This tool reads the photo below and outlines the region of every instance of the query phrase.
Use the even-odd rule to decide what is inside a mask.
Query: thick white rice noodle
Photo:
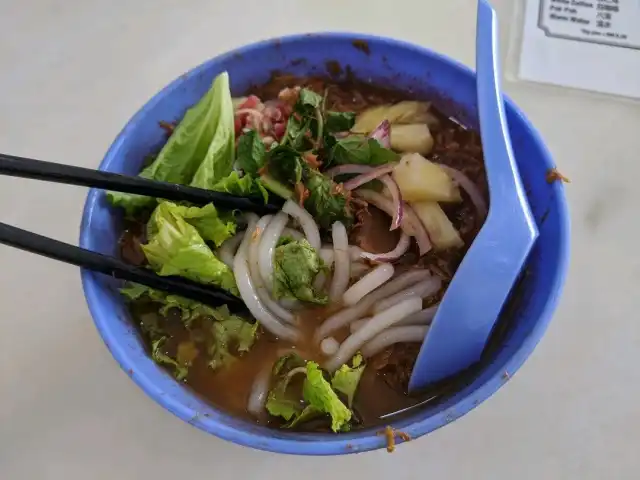
[[[331,247],[327,248],[326,246],[320,249],[319,255],[322,260],[327,271],[330,271],[332,267],[334,259],[334,252]],[[316,276],[314,280],[313,286],[316,291],[320,291],[325,288],[328,276],[325,270],[321,270]]]
[[[288,200],[284,205],[282,209],[283,212],[290,215],[298,221],[310,245],[318,251],[321,247],[320,233],[316,223],[312,216],[304,209],[292,200]]]
[[[355,321],[350,324],[350,332],[353,333],[363,327],[372,317],[366,317]]]
[[[350,269],[350,277],[352,280],[361,278],[364,274],[365,275],[372,267],[364,263],[358,262],[352,262]]]
[[[324,263],[330,268],[334,261],[334,250],[332,245],[324,245],[320,250],[319,254]]]
[[[322,353],[327,356],[331,356],[336,354],[339,350],[340,344],[334,337],[327,337],[321,342],[320,347]]]
[[[394,267],[390,264],[383,264],[376,267],[349,288],[343,295],[343,303],[347,306],[353,306],[365,296],[388,281],[394,275]]]
[[[263,327],[274,335],[287,340],[295,341],[299,336],[297,329],[284,325],[268,310],[260,299],[251,278],[249,265],[248,252],[252,234],[255,230],[258,218],[255,214],[247,214],[248,222],[248,227],[234,260],[234,274],[240,295],[245,304],[256,320],[260,322]]]
[[[341,345],[337,353],[330,359],[326,362],[325,367],[329,372],[333,372],[348,361],[364,344],[386,329],[408,316],[418,311],[422,308],[422,300],[418,297],[411,297],[376,315],[361,328],[347,338]]]
[[[428,331],[429,326],[416,325],[412,326],[396,326],[388,328],[377,335],[362,347],[361,352],[365,358],[371,357],[384,350],[391,345],[398,343],[422,343]]]
[[[334,252],[334,271],[332,281],[330,286],[329,295],[330,299],[335,302],[339,301],[342,297],[348,286],[350,278],[350,264],[348,248],[348,238],[346,228],[341,222],[337,221],[332,226],[332,236]]]
[[[243,231],[235,235],[224,242],[219,248],[216,253],[217,257],[224,263],[231,268],[233,268],[233,260],[237,250],[239,246],[242,241],[244,235]]]
[[[260,273],[259,262],[259,255],[263,233],[274,217],[271,215],[264,215],[257,223],[251,236],[249,248],[249,259],[250,275],[258,295],[260,299],[269,310],[280,320],[293,325],[295,320],[293,314],[271,298],[270,294],[264,283]]]
[[[435,305],[427,308],[413,314],[399,322],[398,325],[430,325],[437,311],[438,305]]]
[[[282,235],[291,237],[295,240],[299,241],[305,238],[303,233],[295,229],[289,227],[285,227],[283,232]]]
[[[440,290],[442,283],[441,279],[437,277],[431,277],[376,303],[373,307],[373,312],[376,313],[387,309],[405,299],[412,296],[417,296],[424,299],[436,293]]]
[[[335,331],[366,315],[376,302],[396,293],[399,291],[427,278],[431,275],[428,270],[410,270],[399,275],[386,284],[367,295],[362,300],[352,307],[344,309],[329,317],[316,331],[314,338],[318,344],[326,337]]]
[[[253,382],[247,405],[247,411],[256,417],[261,417],[264,412],[264,408],[267,398],[269,390],[272,366],[268,365],[257,374]]]
[[[271,291],[273,287],[273,274],[274,268],[273,259],[276,246],[278,241],[282,234],[290,217],[285,213],[279,211],[263,232],[259,247],[259,265],[260,275],[263,280],[268,291]]]
[[[361,248],[357,246],[353,245],[349,245],[349,256],[351,261],[354,262],[360,261],[364,258],[363,256],[366,252]]]

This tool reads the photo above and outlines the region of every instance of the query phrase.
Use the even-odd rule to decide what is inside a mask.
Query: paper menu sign
[[[640,98],[640,0],[526,0],[521,52],[519,63],[519,77],[524,80],[553,84],[636,98]]]

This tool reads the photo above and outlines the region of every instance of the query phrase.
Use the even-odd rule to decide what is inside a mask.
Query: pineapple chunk
[[[374,130],[384,119],[388,120],[392,125],[397,124],[407,124],[422,123],[432,126],[438,124],[438,119],[429,111],[430,107],[430,103],[426,102],[410,101],[402,101],[392,105],[383,105],[370,108],[358,115],[357,119],[352,131],[356,133],[368,134]]]
[[[429,127],[425,124],[412,124],[408,125],[391,125],[390,141],[392,149],[401,153],[419,153],[423,155],[430,153],[433,148],[434,140],[430,132]]]
[[[435,250],[442,250],[450,248],[461,248],[464,244],[459,234],[437,202],[426,201],[410,203],[413,209],[425,227],[433,244]]]
[[[417,153],[403,155],[400,161],[394,168],[393,177],[398,185],[404,200],[410,202],[421,201],[461,202],[460,191],[451,178],[440,166],[426,159]]]

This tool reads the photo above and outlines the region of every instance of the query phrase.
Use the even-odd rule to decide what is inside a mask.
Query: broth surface
[[[247,411],[247,401],[256,375],[270,366],[287,351],[298,351],[303,358],[322,364],[325,359],[312,339],[315,329],[336,309],[332,308],[313,308],[298,312],[299,324],[303,333],[301,341],[295,345],[276,338],[263,330],[252,348],[227,368],[213,370],[207,366],[206,355],[198,354],[193,361],[185,382],[188,387],[220,409],[252,421],[256,421]],[[366,369],[358,388],[353,408],[360,427],[368,427],[384,423],[379,417],[406,408],[429,399],[434,395],[434,388],[413,397],[405,394],[409,376],[419,350],[418,344],[396,344],[368,360]],[[303,79],[282,75],[274,77],[270,83],[250,92],[266,100],[275,98],[284,87],[304,86],[320,93],[327,91],[327,110],[360,112],[366,108],[412,98],[402,93],[386,90],[355,82],[336,84],[323,78],[311,78]],[[436,143],[430,158],[463,171],[478,187],[483,195],[487,199],[487,188],[479,136],[432,108],[440,123],[432,132]],[[439,293],[426,300],[425,307],[440,301],[443,292],[481,225],[471,202],[463,192],[463,203],[442,206],[465,243],[464,248],[441,252],[430,252],[422,258],[412,249],[396,263],[397,270],[417,265],[428,268],[443,279],[443,287]],[[189,331],[177,316],[169,314],[166,318],[157,313],[157,306],[145,301],[135,301],[131,307],[134,321],[149,344],[146,324],[160,322],[170,334],[165,346],[167,355],[175,355],[180,345],[190,344],[201,352],[207,347],[198,337],[198,328],[206,329],[210,319],[198,319]],[[398,233],[389,231],[390,219],[371,206],[370,211],[357,230],[352,232],[350,241],[364,246],[367,251],[378,253],[387,251],[397,243]],[[146,261],[139,244],[144,243],[144,224],[147,218],[142,218],[130,225],[121,238],[121,256],[130,263],[141,265]],[[281,422],[266,415],[257,422],[279,426]],[[340,342],[347,337],[350,331],[346,328],[332,335]],[[315,429],[312,422],[304,426],[305,430]]]

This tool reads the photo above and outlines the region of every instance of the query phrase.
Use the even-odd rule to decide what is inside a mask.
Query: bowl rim
[[[130,377],[146,394],[163,407],[186,422],[218,437],[241,445],[272,452],[305,455],[333,455],[363,452],[384,447],[386,441],[374,432],[365,430],[356,435],[336,435],[334,439],[312,439],[302,442],[294,438],[288,439],[269,437],[261,433],[228,425],[206,417],[200,417],[198,422],[192,422],[198,411],[160,391],[151,378],[141,374],[137,374]],[[100,164],[99,169],[107,167],[131,131],[146,117],[147,111],[180,86],[186,77],[199,74],[213,64],[269,47],[275,44],[289,44],[316,38],[320,40],[348,41],[359,40],[375,43],[384,43],[397,48],[410,50],[421,56],[429,56],[456,69],[465,76],[475,76],[475,71],[451,58],[410,42],[387,37],[353,32],[317,32],[282,36],[248,44],[211,58],[170,82],[142,106],[130,119],[112,143]],[[559,233],[559,262],[551,290],[538,320],[517,349],[505,363],[505,369],[511,377],[522,365],[532,352],[544,334],[557,307],[569,266],[570,224],[567,200],[560,185],[554,185],[560,222]],[[502,374],[497,372],[446,410],[411,421],[411,433],[421,436],[431,432],[464,415],[494,394],[506,382]],[[102,288],[97,284],[89,271],[82,270],[81,275],[83,288],[88,307],[101,338],[124,372],[136,367],[135,361],[113,334],[109,327],[114,315],[99,306],[98,292]],[[93,211],[97,204],[99,192],[91,189],[85,202],[80,230],[80,247],[89,244]],[[528,129],[534,142],[539,144],[545,161],[550,165],[554,164],[550,153],[539,133],[513,101],[505,95],[507,106]]]

